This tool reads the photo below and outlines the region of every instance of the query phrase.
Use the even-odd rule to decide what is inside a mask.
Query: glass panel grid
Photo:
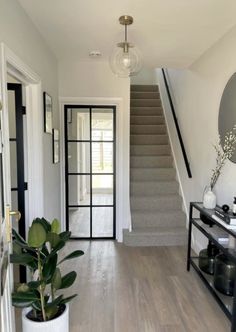
[[[86,109],[78,107],[71,109],[65,108],[68,113],[65,118],[65,123],[67,127],[66,141],[67,149],[67,168],[66,172],[67,182],[67,226],[72,232],[72,237],[81,238],[114,238],[115,216],[114,184],[115,184],[114,170],[115,152],[113,151],[115,147],[115,108],[92,108],[88,106]],[[78,126],[78,118],[74,114],[76,109],[81,119],[81,114],[86,114],[85,118],[89,119],[87,109],[89,109],[90,129],[90,135],[84,135],[89,132],[83,129],[83,124],[88,123],[84,119]],[[82,200],[77,198],[82,194],[78,184],[84,181],[88,184],[86,194]],[[76,128],[72,121],[77,121],[77,128]],[[88,223],[88,209],[90,210],[89,217]],[[82,178],[88,178],[89,180],[82,180]],[[84,163],[83,168],[80,163]],[[76,229],[77,225],[80,230]],[[85,219],[83,222],[83,215]]]

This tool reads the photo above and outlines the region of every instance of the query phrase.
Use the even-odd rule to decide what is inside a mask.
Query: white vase
[[[213,192],[209,187],[207,187],[204,192],[203,201],[203,206],[208,209],[214,209],[216,206],[216,196]]]
[[[31,308],[27,308],[23,309],[22,314],[22,331],[25,332],[69,332],[69,308],[68,303],[63,313],[58,317],[52,320],[44,322],[36,322],[31,320],[26,317],[27,313],[31,310]]]

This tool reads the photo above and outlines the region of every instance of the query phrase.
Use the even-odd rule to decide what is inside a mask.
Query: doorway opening
[[[65,135],[65,185],[66,219],[66,227],[72,234],[72,238],[79,239],[114,239],[116,234],[116,224],[115,220],[116,214],[116,151],[115,147],[116,139],[116,106],[74,105],[64,105]]]
[[[8,108],[9,130],[10,156],[11,190],[11,209],[14,211],[20,211],[21,214],[21,218],[19,222],[14,222],[12,226],[25,240],[26,199],[27,199],[26,194],[28,185],[25,179],[26,173],[25,152],[26,139],[25,141],[26,123],[25,114],[26,116],[25,106],[23,106],[23,99],[25,99],[24,92],[24,86],[8,75],[8,81],[7,85],[8,95]],[[26,282],[26,268],[20,265],[19,270],[19,275],[15,270],[15,281]]]

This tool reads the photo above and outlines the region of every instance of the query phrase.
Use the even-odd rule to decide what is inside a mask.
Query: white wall
[[[178,142],[174,140],[174,145],[176,149],[177,162],[186,202],[188,207],[190,201],[202,201],[204,187],[209,184],[212,170],[215,166],[216,154],[212,145],[218,141],[218,114],[221,97],[225,86],[230,77],[236,70],[236,28],[234,28],[205,53],[204,55],[187,70],[175,70],[169,69],[168,74],[170,82],[178,119],[190,164],[193,175],[193,179],[188,179],[180,151],[179,152]],[[228,161],[224,168],[215,188],[217,199],[217,203],[221,205],[224,203],[231,205],[236,194],[236,164]],[[202,244],[201,238],[197,235],[196,240],[196,248],[200,248]],[[172,127],[172,136],[174,137],[174,130]]]
[[[59,128],[58,98],[57,69],[57,62],[55,56],[53,55],[29,18],[25,13],[22,8],[16,0],[0,0],[0,41],[5,43],[15,54],[35,72],[39,75],[42,81],[42,86],[43,90],[48,92],[53,97],[53,126]],[[42,111],[42,122],[38,124],[42,129],[44,152],[43,150],[44,160],[44,179],[41,180],[44,182],[44,216],[50,219],[55,217],[60,218],[60,164],[52,165],[52,136],[47,134],[43,134],[43,108]]]
[[[85,104],[105,104],[103,103],[114,104],[114,100],[118,100],[117,115],[117,227],[117,239],[122,242],[122,229],[130,227],[129,187],[129,106],[130,80],[123,78],[117,78],[111,71],[107,62],[98,61],[78,62],[72,61],[68,60],[59,62],[59,94],[62,102],[66,100],[68,104],[73,103],[78,104],[78,102]]]
[[[132,76],[131,79],[131,84],[138,84],[149,85],[156,84],[155,70],[150,68],[142,68],[142,69],[136,76]]]

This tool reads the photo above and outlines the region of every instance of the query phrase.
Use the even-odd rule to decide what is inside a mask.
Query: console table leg
[[[188,239],[188,243],[187,260],[187,271],[191,270],[190,269],[190,264],[191,248],[191,243],[192,227],[192,215],[193,207],[191,203],[190,204],[189,218],[189,222]]]
[[[235,285],[234,290],[233,306],[232,311],[231,329],[231,332],[236,332],[236,279],[234,285]]]

